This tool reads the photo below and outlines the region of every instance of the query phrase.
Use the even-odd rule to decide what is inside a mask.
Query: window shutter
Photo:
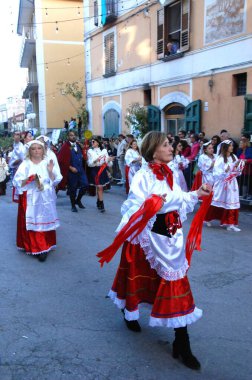
[[[244,124],[244,128],[246,132],[248,132],[252,133],[252,94],[249,94],[245,96],[245,111]]]
[[[194,133],[199,133],[201,130],[201,100],[196,100],[187,105],[187,107],[185,109],[185,127],[186,131],[193,130],[196,132]]]
[[[189,42],[190,34],[189,36],[190,18],[190,0],[181,0],[181,25],[180,44],[180,51],[183,52],[189,50]]]
[[[157,11],[157,57],[158,59],[162,59],[164,56],[164,8],[163,8]]]
[[[98,26],[99,22],[98,21],[98,1],[94,1],[94,25],[97,26]]]
[[[107,34],[104,39],[105,51],[105,75],[109,75],[110,74],[115,73],[115,58],[114,39],[114,32]]]

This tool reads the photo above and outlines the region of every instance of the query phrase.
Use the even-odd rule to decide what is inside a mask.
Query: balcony
[[[36,42],[34,32],[35,32],[33,27],[25,27],[23,28],[22,39],[21,49],[20,60],[20,67],[24,68],[28,68],[33,56],[35,53]]]
[[[117,19],[118,15],[118,0],[106,0],[102,2],[102,24],[105,25],[106,25],[113,22]]]
[[[32,95],[36,94],[38,91],[38,83],[36,82],[28,82],[26,87],[23,93],[22,98],[24,99],[28,99],[32,97]]]

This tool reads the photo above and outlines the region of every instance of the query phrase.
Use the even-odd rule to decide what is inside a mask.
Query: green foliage
[[[13,138],[11,137],[0,137],[0,146],[3,150],[4,149],[11,147],[13,144]]]
[[[71,83],[66,83],[62,82],[58,83],[59,88],[62,94],[67,95],[65,96],[69,95],[72,97],[76,100],[78,104],[78,108],[76,109],[77,113],[77,117],[81,118],[84,129],[86,129],[88,124],[88,111],[85,104],[82,101],[84,97],[84,87],[79,85],[79,82],[76,81]]]
[[[126,111],[125,122],[128,128],[132,128],[133,129],[133,133],[138,137],[143,138],[144,136],[148,131],[148,115],[147,108],[143,106],[142,106],[138,103],[132,103],[127,109]]]

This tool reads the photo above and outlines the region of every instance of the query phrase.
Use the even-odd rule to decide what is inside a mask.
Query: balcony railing
[[[118,0],[106,0],[102,2],[102,24],[104,25],[113,22],[117,19],[118,15]]]
[[[29,64],[32,57],[35,52],[35,42],[36,44],[35,37],[35,28],[31,27],[25,27],[23,28],[22,39],[21,49],[20,60],[20,67],[29,67]]]

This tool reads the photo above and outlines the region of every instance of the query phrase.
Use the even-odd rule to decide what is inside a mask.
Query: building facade
[[[21,51],[20,62],[20,66],[28,69],[28,78],[27,85],[23,93],[23,97],[30,100],[29,104],[32,104],[32,112],[28,111],[30,115],[34,114],[34,127],[39,129],[44,133],[56,128],[64,128],[63,120],[68,120],[72,117],[76,118],[78,113],[78,104],[72,96],[66,94],[64,88],[66,84],[76,82],[80,89],[84,86],[84,50],[83,35],[84,31],[83,14],[83,1],[73,0],[20,0],[17,33],[22,36],[23,41]],[[83,94],[85,99],[85,89],[83,89]]]
[[[148,107],[149,128],[177,134],[179,129],[202,131],[209,137],[226,128],[234,138],[239,138],[242,129],[252,132],[252,0],[161,0],[137,1],[91,0],[85,2],[84,12],[85,24],[86,75],[87,103],[90,115],[90,127],[94,133],[109,136],[116,135],[121,132],[128,132],[124,122],[129,104],[137,102]]]

